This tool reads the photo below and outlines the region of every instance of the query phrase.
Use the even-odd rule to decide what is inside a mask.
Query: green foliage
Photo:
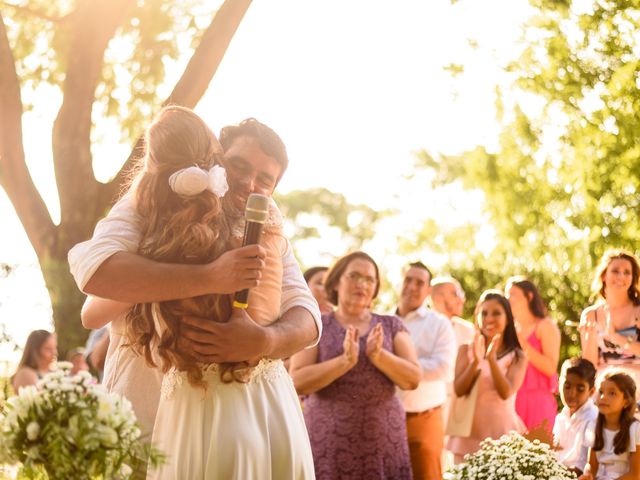
[[[312,238],[319,238],[321,234],[317,227],[317,222],[310,222],[312,217],[325,219],[329,226],[339,229],[343,235],[343,241],[346,246],[345,251],[361,248],[363,242],[373,237],[375,233],[375,226],[378,221],[392,213],[388,210],[382,211],[377,211],[365,205],[351,205],[342,194],[332,192],[324,188],[317,188],[313,189],[293,191],[286,194],[276,194],[275,198],[279,207],[293,232],[289,237],[296,241]]]
[[[197,25],[194,16],[195,12],[207,19],[218,5],[204,7],[198,0],[186,0],[179,2],[168,0],[138,0],[110,43],[105,53],[102,75],[96,89],[94,116],[114,118],[121,127],[123,141],[134,141],[140,134],[144,125],[169,93],[158,88],[167,78],[167,65],[178,60],[180,54],[197,45],[202,33],[202,25]],[[74,54],[70,50],[72,18],[79,2],[70,0],[53,2],[45,0],[31,0],[26,7],[11,7],[8,2],[0,1],[14,55],[16,59],[16,69],[22,85],[25,110],[32,108],[30,93],[42,84],[52,85],[61,91],[69,56]],[[190,46],[179,45],[181,37],[192,40]],[[94,131],[94,136],[101,135],[102,131]]]
[[[640,48],[637,32],[640,25],[640,1],[590,2],[586,11],[578,12],[576,3],[538,0],[530,2],[538,10],[525,29],[526,48],[509,69],[516,79],[510,90],[497,90],[496,105],[502,128],[497,151],[493,152],[480,148],[455,156],[434,156],[424,152],[418,156],[418,165],[434,170],[434,187],[459,182],[465,189],[483,192],[486,203],[486,217],[466,229],[462,243],[460,232],[440,232],[433,236],[436,225],[427,225],[417,238],[437,251],[450,254],[451,261],[446,267],[475,299],[484,288],[503,286],[507,276],[524,273],[537,283],[554,317],[563,328],[563,357],[579,352],[578,337],[574,327],[565,325],[566,321],[577,321],[582,309],[594,299],[590,288],[594,264],[607,247],[624,247],[638,253],[640,185],[640,73],[637,55]],[[479,230],[489,225],[495,233],[495,245],[488,251],[481,252],[474,239]]]

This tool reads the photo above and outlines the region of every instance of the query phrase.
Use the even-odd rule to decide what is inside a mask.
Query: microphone
[[[245,210],[245,228],[242,247],[259,243],[264,225],[268,217],[268,213],[269,197],[259,194],[251,193],[248,198]],[[245,309],[248,307],[248,298],[249,290],[245,289],[235,293],[233,303],[233,307]]]

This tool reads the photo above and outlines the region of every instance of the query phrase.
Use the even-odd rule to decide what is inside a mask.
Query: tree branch
[[[194,108],[205,93],[243,17],[251,4],[251,0],[226,0],[216,13],[184,71],[169,97],[165,101],[162,105],[173,104]],[[104,186],[103,197],[113,200],[118,193],[119,189],[136,159],[140,158],[143,144],[143,140],[141,136],[137,141],[129,157],[113,180]]]
[[[44,202],[33,182],[26,164],[23,145],[22,124],[22,118],[23,109],[19,82],[15,67],[15,61],[10,46],[2,14],[0,13],[0,81],[0,182],[13,205],[38,256],[48,252],[56,228],[51,219]]]
[[[92,167],[92,157],[90,149],[92,107],[95,100],[95,90],[101,75],[104,59],[104,51],[135,0],[87,0],[81,2],[73,17],[67,70],[63,87],[63,102],[53,127],[53,151],[56,180],[60,197],[61,216],[66,226],[72,229],[75,224],[82,225],[84,218],[81,212],[77,210],[79,205],[83,205],[85,209],[90,209],[86,202],[97,202],[101,184],[95,180]]]

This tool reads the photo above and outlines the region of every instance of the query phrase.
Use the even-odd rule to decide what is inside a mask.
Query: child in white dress
[[[640,423],[633,417],[636,410],[635,394],[636,387],[633,379],[625,373],[612,372],[605,375],[600,385],[596,403],[599,413],[596,421],[592,423],[588,429],[586,441],[589,447],[589,462],[579,480],[640,480]]]

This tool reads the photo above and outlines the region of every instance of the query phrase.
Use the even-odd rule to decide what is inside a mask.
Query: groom
[[[149,303],[188,298],[208,294],[226,294],[258,285],[264,265],[265,250],[257,244],[228,251],[209,264],[197,265],[159,263],[136,254],[141,235],[135,222],[135,206],[125,198],[116,204],[107,217],[97,224],[93,238],[74,247],[69,253],[71,271],[80,289],[90,295],[130,303]],[[253,321],[244,310],[236,310],[228,322],[222,323],[195,317],[184,317],[184,347],[205,363],[255,361],[261,358],[285,358],[319,340],[321,325],[318,307],[305,282],[295,259],[290,244],[283,256],[282,300],[279,320],[264,328]],[[271,195],[287,167],[288,159],[285,147],[279,136],[270,128],[254,119],[246,119],[238,125],[223,128],[219,139],[224,151],[223,165],[227,171],[230,190],[227,194],[241,212],[250,193]]]

